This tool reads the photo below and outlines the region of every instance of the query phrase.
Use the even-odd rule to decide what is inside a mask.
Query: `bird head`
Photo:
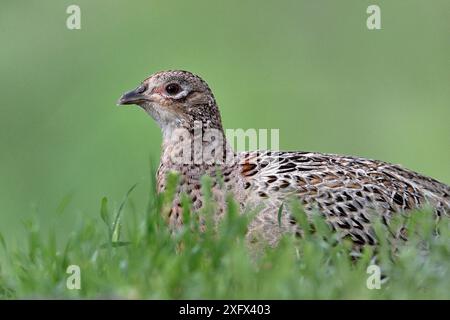
[[[158,72],[145,79],[137,88],[122,95],[118,102],[118,105],[138,105],[154,118],[165,133],[179,127],[193,128],[195,122],[200,121],[204,126],[222,130],[220,114],[213,94],[205,81],[198,76],[186,71],[175,70],[177,71],[166,71]]]

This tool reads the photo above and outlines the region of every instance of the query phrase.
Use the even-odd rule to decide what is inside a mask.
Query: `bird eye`
[[[174,83],[169,83],[165,88],[166,92],[170,95],[172,95],[172,96],[177,94],[181,91],[181,87],[178,84]]]

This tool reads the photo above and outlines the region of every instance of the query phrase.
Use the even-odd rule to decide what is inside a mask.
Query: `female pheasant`
[[[175,227],[182,225],[182,218],[180,200],[183,192],[191,197],[194,212],[203,206],[200,178],[208,174],[213,180],[213,195],[217,203],[217,219],[224,214],[226,207],[225,197],[229,191],[244,209],[259,206],[260,210],[249,226],[248,234],[260,237],[274,246],[284,232],[301,232],[287,205],[283,205],[290,197],[297,197],[307,214],[317,211],[323,215],[330,226],[343,237],[350,238],[358,247],[365,244],[374,245],[376,241],[371,225],[372,217],[378,214],[387,225],[393,214],[404,212],[427,205],[432,207],[438,218],[450,215],[450,187],[431,178],[389,163],[356,157],[312,152],[284,152],[258,151],[234,153],[224,136],[220,113],[213,94],[206,82],[198,76],[186,71],[166,71],[156,73],[144,80],[138,88],[123,95],[117,104],[124,105],[137,104],[154,118],[161,128],[163,136],[161,160],[157,175],[158,193],[165,189],[167,173],[171,171],[179,172],[180,182],[169,216],[169,223]],[[281,222],[278,210],[282,207]]]

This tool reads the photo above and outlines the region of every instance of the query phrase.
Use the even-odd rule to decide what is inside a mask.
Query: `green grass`
[[[204,216],[207,226],[212,224],[210,217],[214,204],[210,203],[197,215],[191,215],[188,202],[184,201],[184,216],[187,225],[176,234],[171,234],[160,213],[167,205],[173,196],[176,178],[172,181],[167,192],[159,197],[151,190],[148,208],[144,210],[135,209],[128,200],[132,187],[121,204],[114,209],[106,198],[102,200],[97,218],[79,220],[69,236],[69,240],[61,243],[53,232],[41,230],[36,220],[25,221],[27,245],[12,250],[0,236],[0,244],[6,258],[0,262],[0,298],[110,298],[165,299],[350,299],[450,299],[450,228],[449,219],[442,220],[436,225],[429,211],[417,212],[410,218],[401,217],[393,222],[391,230],[401,223],[407,223],[411,236],[407,243],[397,243],[395,253],[391,249],[392,235],[379,221],[375,223],[377,236],[381,243],[377,255],[377,263],[385,277],[379,289],[368,290],[366,283],[368,277],[367,268],[373,261],[373,249],[367,248],[359,259],[351,259],[351,244],[345,241],[339,242],[322,219],[315,215],[308,223],[301,210],[296,210],[299,220],[313,225],[315,232],[307,231],[301,240],[286,235],[276,248],[262,248],[249,250],[245,240],[245,230],[252,213],[241,215],[232,199],[228,199],[229,209],[226,217],[215,231],[211,227],[205,232],[199,232],[198,216]],[[65,284],[69,275],[65,272],[69,265],[79,265],[81,272],[81,290],[68,290]]]

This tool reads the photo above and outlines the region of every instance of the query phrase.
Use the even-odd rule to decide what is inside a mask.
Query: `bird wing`
[[[370,230],[370,219],[373,214],[381,215],[383,222],[387,225],[391,216],[394,212],[402,212],[430,205],[435,211],[438,216],[450,215],[450,187],[433,179],[395,165],[380,161],[356,157],[310,152],[287,152],[256,151],[239,153],[241,171],[250,200],[256,202],[266,198],[272,207],[278,206],[291,195],[296,196],[301,202],[306,212],[316,210],[322,213],[333,228],[344,230],[357,243],[374,243]],[[273,215],[275,208],[269,213]],[[267,215],[271,210],[266,210]]]

